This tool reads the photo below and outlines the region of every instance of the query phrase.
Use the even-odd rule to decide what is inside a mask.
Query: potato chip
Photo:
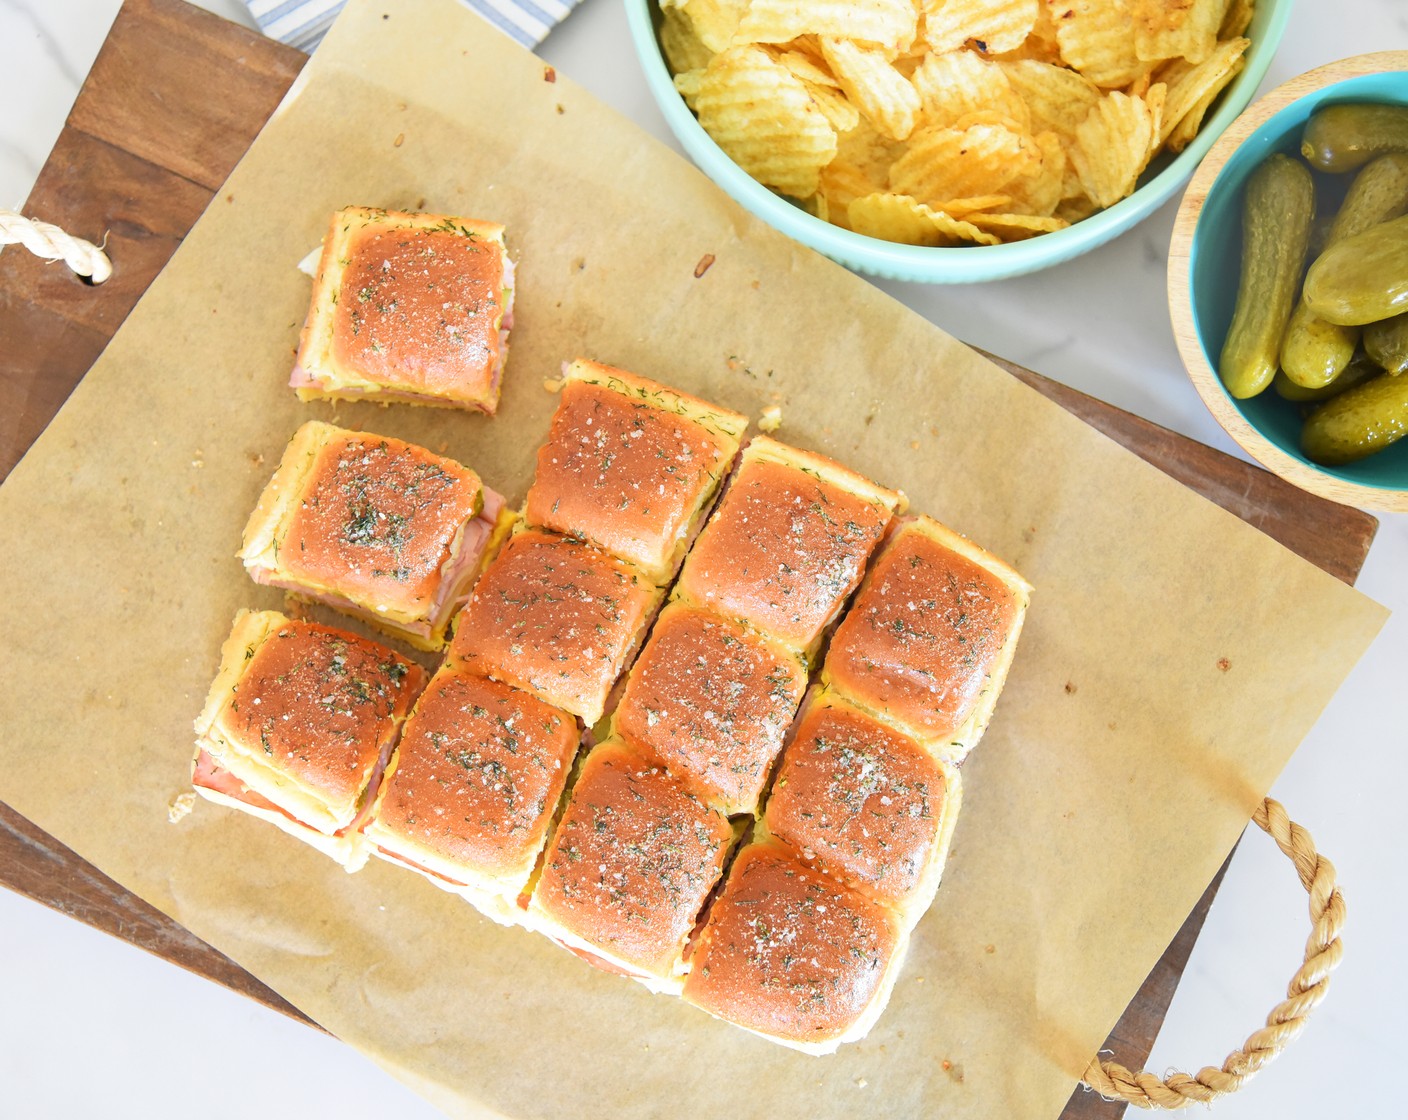
[[[659,35],[662,50],[672,73],[678,75],[688,71],[703,70],[714,51],[701,41],[690,18],[678,7],[662,7],[662,22]]]
[[[978,111],[992,111],[1003,115],[1023,132],[1030,124],[1030,114],[1026,105],[1010,83],[1003,65],[988,61],[969,51],[957,51],[953,53],[928,56],[915,72],[912,81],[922,103],[925,126],[952,126],[965,116]]]
[[[749,0],[676,0],[669,6],[679,8],[689,17],[697,37],[709,50],[717,53],[728,49],[732,44],[740,24],[749,7]],[[661,4],[662,9],[668,7],[663,0]]]
[[[1050,216],[1063,198],[1069,162],[1063,142],[1056,133],[1047,131],[1039,134],[1032,140],[1039,156],[1025,171],[1014,178],[1003,188],[1011,197],[1010,210],[1035,216]]]
[[[1195,64],[1203,61],[1212,53],[1217,41],[1217,34],[1230,0],[1130,0],[1134,29],[1135,52],[1138,58],[1153,61],[1182,57]]]
[[[947,200],[932,208],[956,218],[963,218],[979,212],[999,210],[1010,205],[1012,201],[1011,196],[998,194]]]
[[[1077,130],[1077,143],[1070,153],[1086,193],[1098,206],[1107,207],[1124,198],[1131,192],[1152,151],[1153,129],[1150,112],[1143,100],[1112,91],[1093,109]]]
[[[865,169],[847,161],[839,156],[820,172],[818,196],[824,199],[829,211],[829,220],[849,230],[848,205],[856,198],[885,191],[888,176],[874,177]]]
[[[1137,57],[1134,37],[1131,33],[1132,6],[1142,0],[1061,0],[1056,33],[1063,60],[1098,86],[1105,88],[1123,88],[1153,68],[1155,64]]]
[[[818,107],[838,134],[849,131],[857,127],[861,118],[860,111],[846,97],[840,90],[826,85],[819,85],[804,80],[803,85]]]
[[[882,134],[897,140],[904,140],[914,131],[920,107],[920,96],[911,83],[899,74],[881,53],[856,46],[853,42],[822,37],[821,42],[824,57],[848,98],[875,126]]]
[[[831,161],[837,150],[837,134],[800,80],[756,46],[732,48],[713,57],[701,80],[695,107],[701,124],[717,143],[748,174],[763,184],[800,199],[816,194],[821,168]]]
[[[945,199],[1001,192],[1007,183],[1032,170],[1042,157],[1038,148],[1024,135],[999,126],[977,125],[965,130],[928,126],[911,136],[907,152],[890,168],[890,186],[894,192],[909,195],[923,203],[937,203]]]
[[[917,26],[917,9],[911,0],[765,0],[752,0],[738,30],[741,38],[756,43],[786,42],[805,34],[848,39],[870,45],[894,55],[908,49],[914,40]]]
[[[1175,153],[1180,152],[1193,140],[1201,129],[1203,120],[1212,103],[1227,83],[1231,81],[1245,66],[1245,56],[1239,56],[1217,86],[1211,87],[1171,130],[1166,141],[1167,149]]]
[[[1017,48],[997,56],[1006,61],[1031,60],[1059,64],[1061,57],[1056,32],[1056,25],[1049,0],[1039,0],[1037,20],[1027,38]]]
[[[776,60],[797,77],[809,85],[819,85],[834,89],[840,89],[840,83],[819,57],[801,49],[785,49],[776,54]]]
[[[1254,0],[1232,0],[1218,32],[1219,41],[1241,37],[1245,35],[1254,15]]]
[[[882,187],[888,183],[889,169],[907,150],[907,144],[882,135],[868,120],[863,118],[857,127],[839,136],[837,159],[849,162],[862,169]]]
[[[973,224],[934,210],[908,196],[893,194],[873,194],[855,200],[849,205],[848,214],[851,227],[857,233],[903,243],[933,247],[966,244],[998,244],[998,238],[983,231]]]
[[[994,235],[1004,242],[1024,240],[1040,233],[1054,232],[1069,226],[1070,221],[1054,216],[1038,216],[1014,213],[973,213],[967,219],[979,229]]]
[[[697,69],[678,73],[674,76],[673,84],[691,110],[697,111],[697,100],[704,73],[704,69]]]
[[[1236,72],[1250,41],[1243,37],[1219,43],[1211,55],[1200,64],[1190,65],[1185,61],[1172,63],[1167,73],[1162,67],[1159,73],[1160,79],[1169,87],[1160,128],[1159,143],[1167,142],[1174,129],[1196,105],[1208,98],[1209,90],[1214,95],[1222,90]]]
[[[1032,60],[998,62],[1011,88],[1024,101],[1030,112],[1032,128],[1037,131],[1054,131],[1073,144],[1076,129],[1102,95],[1100,89],[1079,73],[1063,67]]]
[[[1036,25],[1040,8],[1044,6],[1043,0],[923,0],[924,16],[924,37],[933,52],[940,53],[958,49],[967,44],[983,54],[996,54],[1013,50],[1021,46]]]

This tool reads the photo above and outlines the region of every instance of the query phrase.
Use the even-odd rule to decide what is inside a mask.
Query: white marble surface
[[[233,994],[8,892],[0,891],[0,1116],[145,1118],[254,1116],[431,1117],[437,1113],[352,1050]],[[1399,794],[1408,784],[1408,724],[1402,702],[1408,686],[1408,515],[1386,515],[1358,586],[1397,612],[1271,791],[1307,826],[1339,870],[1350,907],[1345,959],[1328,999],[1297,1043],[1240,1095],[1215,1106],[1217,1116],[1309,1120],[1331,1115],[1372,1117],[1403,1114],[1384,1069],[1408,1041],[1408,973],[1403,954],[1408,904]],[[1173,203],[1137,230],[1079,261],[1032,277],[965,289],[886,284],[896,296],[948,331],[1216,447],[1236,453],[1189,386],[1174,348],[1163,293]],[[1255,829],[1239,850],[1149,1063],[1155,1072],[1217,1063],[1259,1023],[1299,963],[1307,927],[1305,900],[1290,866]],[[0,206],[23,201],[118,7],[118,0],[0,0],[0,158]],[[631,57],[622,9],[608,0],[589,0],[541,48],[545,58],[663,139],[665,130]],[[1268,76],[1266,88],[1325,61],[1373,50],[1408,47],[1408,8],[1399,0],[1302,2]],[[205,0],[205,6],[248,23],[238,0]]]

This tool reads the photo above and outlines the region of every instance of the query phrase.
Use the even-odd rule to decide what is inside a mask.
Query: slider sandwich
[[[890,537],[872,566],[852,606],[832,637],[822,675],[829,687],[918,740],[939,758],[960,763],[986,729],[1012,660],[1032,587],[1007,565],[931,518],[920,516],[905,520]]]
[[[197,738],[192,782],[200,795],[271,822],[336,859],[352,872],[368,858],[357,831],[370,807],[401,726],[426,678],[423,670],[390,649],[330,627],[290,619],[278,613],[240,611],[221,650],[221,665],[196,726]]]
[[[658,767],[619,741],[609,740],[595,747],[585,758],[547,852],[529,909],[529,922],[552,939],[597,966],[632,977],[655,991],[678,992],[684,970],[682,959],[700,913],[721,875],[736,833],[725,814],[711,808]]]
[[[736,473],[684,564],[675,596],[725,616],[739,618],[796,650],[812,653],[861,579],[868,559],[889,524],[902,497],[821,455],[802,451],[760,435],[745,447]]]
[[[784,844],[767,840],[748,845],[737,856],[695,946],[682,997],[714,1016],[811,1055],[831,1053],[841,1044],[864,1037],[884,1009],[907,944],[907,933],[897,917],[864,895],[803,864]]]
[[[529,528],[514,533],[482,575],[456,624],[448,659],[459,668],[526,690],[552,706],[578,716],[589,728],[601,718],[615,684],[637,652],[663,593],[632,565],[579,540]]]
[[[360,617],[428,651],[443,647],[449,621],[467,597],[475,578],[513,522],[502,497],[484,486],[476,473],[459,463],[397,439],[344,430],[312,420],[295,433],[245,529],[240,556],[253,579]]]
[[[438,886],[463,896],[494,921],[509,925],[522,918],[521,904],[566,784],[580,737],[575,719],[515,688],[443,666],[427,685],[405,727],[363,832],[378,856],[421,873]]]
[[[808,684],[807,666],[800,656],[754,630],[721,615],[682,603],[671,603],[661,613],[629,677],[613,719],[613,732],[663,764],[673,774],[691,784],[728,814],[754,813],[764,784]]]
[[[804,861],[900,913],[911,927],[929,906],[937,889],[960,805],[961,789],[958,767],[937,761],[916,742],[831,693],[818,692],[810,698],[778,768],[763,817],[765,833],[786,843]]]
[[[513,303],[513,266],[505,251],[502,225],[458,217],[351,207],[335,213],[324,242],[291,384],[301,400],[358,399],[473,409],[493,414],[497,406]]]
[[[659,585],[669,582],[703,521],[736,454],[747,417],[612,367],[580,359],[565,367],[563,388],[547,441],[539,450],[535,479],[525,502],[525,523],[588,540],[604,550],[633,563]]]

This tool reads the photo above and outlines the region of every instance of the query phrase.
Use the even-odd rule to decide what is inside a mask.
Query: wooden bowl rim
[[[1194,173],[1177,212],[1171,238],[1167,279],[1168,299],[1175,342],[1195,389],[1216,420],[1245,451],[1269,469],[1300,488],[1337,502],[1395,512],[1408,512],[1408,489],[1388,489],[1351,482],[1322,472],[1285,453],[1255,428],[1229,400],[1217,372],[1204,355],[1193,320],[1190,295],[1190,264],[1193,235],[1210,187],[1234,152],[1258,128],[1284,107],[1314,92],[1347,79],[1395,71],[1408,71],[1408,50],[1369,53],[1332,62],[1294,77],[1252,103],[1220,136]]]

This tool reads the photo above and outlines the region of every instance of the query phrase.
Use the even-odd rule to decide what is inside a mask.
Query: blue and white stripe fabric
[[[310,53],[325,35],[346,0],[245,0],[258,25],[267,36]],[[525,47],[533,48],[543,40],[551,29],[564,19],[580,0],[460,0]]]

